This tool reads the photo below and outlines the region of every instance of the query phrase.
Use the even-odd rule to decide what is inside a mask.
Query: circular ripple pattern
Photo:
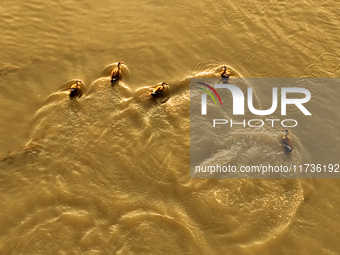
[[[209,70],[211,70],[211,71],[217,67],[215,66],[220,66],[221,64],[221,63],[215,60],[209,59],[204,59],[206,60],[202,60],[196,63],[194,67],[194,74]]]
[[[276,62],[274,58],[268,54],[263,52],[257,52],[252,54],[247,58],[247,62],[249,63],[250,71],[253,75],[260,76],[264,76],[270,74],[273,70],[276,64]]]
[[[291,221],[298,207],[303,199],[302,189],[298,180],[294,179],[210,179],[199,186],[200,191],[188,201],[187,205],[192,217],[202,227],[209,226],[210,235],[222,242],[232,242],[244,247],[265,242],[285,229]]]
[[[339,70],[339,66],[340,60],[336,55],[328,53],[324,53],[326,54],[322,54],[319,58],[319,61],[322,68],[324,70],[328,72],[333,73],[337,72]]]

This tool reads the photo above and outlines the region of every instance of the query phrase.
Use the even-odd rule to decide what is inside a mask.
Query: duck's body
[[[111,83],[114,84],[118,81],[122,79],[121,64],[125,63],[122,61],[120,61],[119,63],[118,61],[117,68],[114,69],[111,73]]]
[[[151,97],[157,98],[163,96],[167,92],[169,88],[169,84],[165,82],[161,83],[163,84],[157,86],[151,90],[152,91],[147,94]]]
[[[292,141],[290,137],[288,137],[289,133],[288,130],[283,130],[281,131],[285,131],[285,137],[282,138],[282,143],[283,147],[285,150],[286,154],[288,154],[292,153],[293,149],[293,146]]]
[[[227,72],[227,67],[226,66],[222,66],[223,69],[220,75],[221,79],[222,78],[228,79],[229,78],[229,74]]]
[[[70,87],[69,96],[71,98],[80,98],[82,94],[81,88],[80,86],[80,82],[78,79],[74,85],[73,83]]]

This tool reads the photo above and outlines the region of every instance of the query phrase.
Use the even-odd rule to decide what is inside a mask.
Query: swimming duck
[[[111,83],[114,84],[118,81],[122,79],[121,64],[125,64],[123,63],[125,62],[122,61],[118,62],[117,67],[117,68],[114,69],[111,73]]]
[[[78,80],[77,79],[76,84],[71,85],[70,88],[69,94],[70,98],[74,98],[74,97],[78,98],[76,97],[80,98],[82,94],[80,84],[81,81]]]
[[[220,75],[221,78],[225,78],[228,79],[229,78],[229,74],[227,72],[227,67],[226,66],[222,66],[223,69]]]
[[[167,92],[169,88],[169,84],[165,82],[164,82],[160,85],[159,85],[152,89],[152,91],[147,94],[151,97],[157,98],[163,96]]]
[[[281,130],[285,132],[285,136],[286,137],[282,138],[282,144],[285,150],[286,154],[288,154],[292,153],[293,147],[291,138],[288,137],[289,133],[288,130]]]

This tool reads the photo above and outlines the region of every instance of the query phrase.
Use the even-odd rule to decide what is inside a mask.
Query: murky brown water
[[[338,33],[340,7],[338,1],[264,1],[260,3],[245,1],[109,1],[96,2],[4,0],[0,4],[0,93],[1,97],[0,154],[7,159],[0,163],[0,254],[269,254],[339,254],[340,215],[339,181],[335,179],[274,179],[194,180],[189,177],[189,76],[213,70],[222,64],[227,65],[244,77],[339,77],[340,52],[338,48],[340,41]],[[329,144],[339,144],[339,104],[333,104],[340,88],[334,87],[324,92],[323,87],[312,87],[312,93],[321,95],[312,108],[316,117],[312,122],[314,139],[310,139],[311,132],[301,129],[294,130],[294,138],[298,139],[301,153],[313,160],[335,163],[334,151],[339,152],[339,146],[329,148]],[[143,97],[146,87],[153,86],[164,81],[170,82],[172,90],[171,99],[164,104],[158,104]],[[125,63],[123,84],[112,87],[104,69],[123,59]],[[72,79],[82,79],[86,86],[85,95],[78,100],[71,100],[62,91]],[[232,133],[228,139],[247,149],[249,163],[252,156],[249,147],[260,138],[251,135],[246,139]],[[263,139],[271,146],[271,134],[264,134]]]

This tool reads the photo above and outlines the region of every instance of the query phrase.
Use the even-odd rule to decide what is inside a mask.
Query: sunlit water
[[[189,164],[190,141],[189,136],[189,77],[215,77],[222,63],[232,68],[234,77],[338,77],[340,58],[338,29],[339,25],[339,7],[336,1],[304,2],[265,1],[261,3],[241,1],[127,1],[81,2],[3,1],[0,5],[1,15],[0,49],[1,134],[0,153],[5,160],[1,162],[0,179],[0,254],[339,254],[340,248],[338,242],[339,228],[339,181],[332,179],[190,179]],[[264,132],[229,132],[226,140],[214,145],[218,150],[205,160],[219,159],[223,155],[229,155],[224,160],[257,164],[262,157],[280,162],[306,159],[323,163],[335,163],[339,145],[329,149],[329,144],[339,144],[339,104],[334,104],[339,94],[338,87],[324,89],[321,84],[307,87],[317,98],[311,106],[314,119],[300,122],[307,128],[298,128],[292,131],[297,150],[288,159],[279,144],[280,130],[271,130]],[[164,105],[146,97],[147,87],[168,81],[171,87],[171,97]],[[84,81],[84,95],[78,100],[70,100],[65,92],[70,81],[76,79]],[[107,75],[115,64],[122,59],[125,63],[123,82],[112,86]],[[265,100],[257,90],[259,101]]]

